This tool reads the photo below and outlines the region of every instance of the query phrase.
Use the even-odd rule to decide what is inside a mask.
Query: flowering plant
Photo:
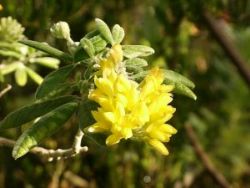
[[[151,145],[162,154],[167,155],[168,151],[163,142],[168,142],[171,136],[177,132],[175,128],[166,122],[172,117],[176,109],[169,104],[173,99],[173,92],[183,94],[196,100],[195,94],[191,91],[195,84],[183,76],[170,70],[164,70],[157,67],[149,69],[148,64],[144,57],[153,54],[154,50],[150,47],[141,45],[121,45],[125,35],[124,29],[117,24],[110,30],[106,23],[99,19],[96,19],[96,28],[87,34],[77,43],[71,38],[69,26],[66,22],[58,22],[51,28],[51,32],[54,37],[65,40],[68,48],[68,52],[64,52],[46,44],[34,41],[26,40],[21,40],[20,43],[44,52],[68,64],[51,73],[47,76],[38,88],[36,92],[36,102],[15,111],[4,118],[0,123],[0,130],[19,126],[32,121],[31,127],[25,130],[16,143],[12,153],[14,158],[18,158],[24,155],[37,145],[45,138],[54,133],[75,114],[79,120],[79,132],[76,137],[77,144],[73,144],[73,152],[65,151],[62,157],[66,153],[73,155],[79,153],[81,149],[81,139],[84,132],[94,133],[99,132],[108,134],[106,141],[106,145],[113,145],[118,143],[123,139],[131,139],[142,140]]]

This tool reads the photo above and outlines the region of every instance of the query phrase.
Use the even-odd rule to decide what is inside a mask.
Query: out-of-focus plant
[[[17,41],[24,39],[25,37],[23,33],[24,29],[16,20],[10,17],[3,17],[0,21],[0,73],[1,81],[4,81],[5,76],[14,72],[16,83],[20,86],[26,86],[28,76],[34,81],[38,84],[42,84],[43,78],[33,69],[36,68],[34,65],[40,65],[48,67],[48,68],[57,69],[59,65],[60,61],[55,58],[49,57],[44,53],[35,49],[22,44]]]
[[[33,120],[33,125],[24,131],[17,141],[12,152],[14,158],[16,159],[24,155],[41,142],[45,138],[50,136],[60,129],[64,123],[75,113],[79,121],[79,130],[72,148],[68,150],[58,150],[52,154],[47,152],[49,158],[71,156],[81,152],[81,140],[84,132],[105,132],[110,135],[106,140],[106,144],[111,145],[118,143],[122,139],[133,139],[142,140],[148,143],[163,154],[168,154],[168,151],[163,143],[168,142],[171,136],[176,133],[175,129],[166,123],[171,117],[175,110],[172,106],[168,105],[172,100],[172,96],[171,91],[185,95],[193,99],[197,99],[195,95],[192,91],[194,84],[187,78],[171,70],[163,70],[156,68],[149,70],[147,68],[148,62],[143,58],[154,53],[153,49],[147,46],[139,45],[120,45],[125,35],[124,29],[116,23],[111,30],[101,19],[96,19],[96,28],[87,34],[78,42],[73,41],[70,35],[70,30],[67,22],[58,22],[51,28],[51,32],[54,37],[65,40],[68,48],[68,52],[64,52],[41,42],[22,39],[20,42],[64,61],[69,62],[69,64],[49,74],[38,88],[36,92],[36,101],[32,104],[19,109],[6,116],[0,123],[0,130],[17,127]]]

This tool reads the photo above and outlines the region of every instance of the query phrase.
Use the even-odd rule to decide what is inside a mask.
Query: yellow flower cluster
[[[155,68],[150,71],[150,72],[140,84],[132,80],[128,79],[126,75],[117,73],[115,68],[122,60],[122,52],[120,44],[112,47],[108,58],[100,62],[100,69],[103,75],[94,77],[95,89],[90,92],[89,99],[97,102],[100,106],[96,111],[92,111],[92,115],[97,122],[89,127],[89,132],[108,132],[110,134],[106,140],[106,145],[112,145],[117,143],[122,139],[127,139],[133,137],[143,139],[163,154],[167,155],[168,151],[163,142],[168,142],[171,136],[178,131],[170,125],[165,123],[170,119],[175,111],[175,108],[174,108],[168,104],[172,101],[172,94],[169,92],[173,90],[173,86],[163,84],[164,76],[162,70]]]

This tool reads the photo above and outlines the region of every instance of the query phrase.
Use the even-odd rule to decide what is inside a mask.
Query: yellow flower
[[[109,75],[111,71],[116,69],[120,62],[122,62],[123,58],[123,53],[122,48],[120,44],[117,44],[113,46],[112,47],[108,53],[106,58],[100,61],[99,63],[100,67],[100,71],[101,75]]]
[[[0,11],[3,10],[3,7],[0,3]]]
[[[177,132],[176,129],[166,123],[172,116],[176,109],[169,105],[172,100],[172,96],[171,92],[174,86],[163,84],[164,76],[163,71],[158,68],[154,68],[150,72],[140,84],[127,78],[126,75],[118,74],[115,67],[122,61],[122,53],[116,54],[121,50],[120,46],[114,46],[107,59],[100,62],[102,76],[93,78],[96,88],[89,93],[89,99],[96,102],[101,106],[96,110],[91,112],[96,121],[97,122],[89,127],[89,132],[106,132],[110,134],[106,140],[106,145],[112,145],[120,142],[121,139],[128,139],[133,137],[142,139],[148,143],[163,154],[167,155],[168,151],[163,142],[168,142],[171,136]]]

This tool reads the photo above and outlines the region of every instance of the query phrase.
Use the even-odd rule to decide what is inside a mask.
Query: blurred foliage
[[[60,62],[58,59],[53,58],[45,56],[46,54],[29,47],[18,42],[26,37],[23,35],[24,29],[16,20],[11,17],[4,17],[0,19],[0,62],[1,60],[0,69],[0,82],[6,82],[5,76],[13,72],[14,72],[17,85],[21,86],[25,86],[28,80],[27,81],[28,76],[39,85],[44,79],[32,69],[35,69],[34,64],[39,64],[50,68],[57,69]]]
[[[73,1],[59,0],[1,0],[3,9],[0,13],[1,17],[11,16],[19,21],[26,28],[25,35],[32,39],[59,45],[63,49],[67,49],[61,42],[50,37],[49,28],[53,23],[61,20],[66,21],[71,25],[72,38],[78,40],[94,26],[92,20],[96,17],[102,18],[110,25],[117,23],[124,27],[127,34],[124,44],[132,43],[149,44],[156,50],[155,55],[148,59],[148,62],[171,68],[183,74],[192,80],[196,85],[195,92],[198,97],[197,102],[175,95],[174,106],[178,109],[171,124],[178,128],[178,133],[169,145],[171,153],[169,157],[164,157],[155,153],[142,143],[133,143],[127,142],[117,147],[108,148],[86,135],[84,141],[91,149],[86,155],[66,160],[63,164],[63,171],[59,178],[61,187],[77,187],[74,181],[67,179],[64,172],[69,171],[87,181],[89,187],[177,187],[183,185],[187,176],[194,177],[191,187],[217,187],[196,156],[188,140],[183,124],[187,121],[194,126],[200,141],[216,166],[226,177],[233,187],[246,187],[250,185],[250,167],[249,128],[250,116],[249,89],[224,53],[209,33],[200,13],[206,8],[228,28],[228,34],[234,41],[239,50],[249,64],[250,45],[249,41],[250,0],[237,0],[187,1],[181,0],[125,1],[77,0]],[[15,161],[11,158],[10,149],[6,148],[0,148],[0,187],[45,187],[52,183],[55,172],[59,168],[57,162],[47,163],[31,154],[21,160]],[[1,119],[8,113],[14,109],[28,103],[33,99],[29,96],[36,90],[32,84],[28,84],[25,90],[15,87],[0,100],[0,115]],[[43,145],[52,148],[69,146],[75,130],[70,123],[63,128],[64,136],[56,134],[53,139],[48,139]],[[16,139],[19,131],[10,130],[0,133],[1,136]],[[48,74],[48,70],[40,69],[42,75]]]

